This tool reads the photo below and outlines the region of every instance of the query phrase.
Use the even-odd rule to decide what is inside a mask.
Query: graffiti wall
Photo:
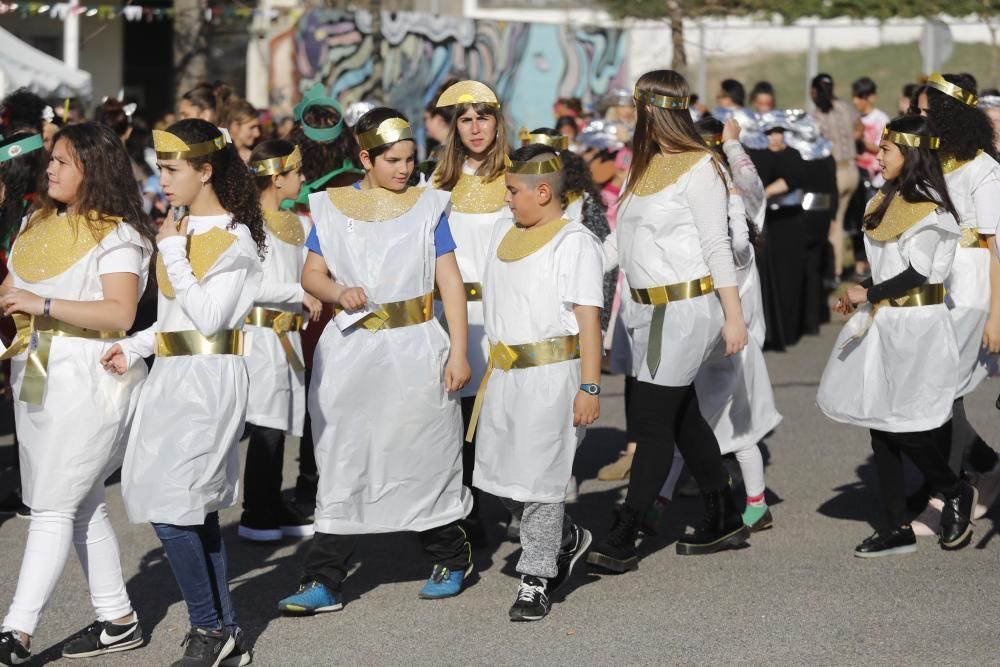
[[[626,36],[621,30],[548,24],[501,22],[419,14],[382,12],[377,40],[371,13],[318,8],[301,16],[295,30],[295,82],[290,82],[283,97],[289,102],[315,82],[321,82],[344,103],[368,98],[399,109],[415,122],[420,120],[425,106],[448,77],[474,78],[495,86],[514,127],[552,125],[552,106],[557,97],[578,97],[593,102],[611,88],[625,85]],[[372,57],[376,47],[381,55],[381,68],[377,68]]]

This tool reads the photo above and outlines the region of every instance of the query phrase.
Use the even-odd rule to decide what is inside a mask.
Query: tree
[[[207,0],[175,0],[173,51],[174,55],[174,87],[177,100],[199,82],[206,79],[208,71],[208,49],[210,24],[205,21],[204,14],[207,7]]]

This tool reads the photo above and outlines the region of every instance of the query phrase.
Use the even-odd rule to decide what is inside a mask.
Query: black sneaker
[[[66,658],[87,658],[109,653],[124,651],[136,648],[143,644],[143,633],[137,617],[131,624],[119,625],[98,620],[69,639],[63,647],[62,656]]]
[[[273,542],[280,541],[284,536],[278,512],[270,512],[266,515],[252,512],[243,511],[238,528],[238,536],[252,542]]]
[[[540,579],[529,575],[523,575],[519,586],[516,600],[509,612],[510,620],[515,621],[535,621],[543,619],[549,611],[551,605],[548,597],[546,583]]]
[[[237,630],[233,635],[235,645],[232,652],[229,656],[222,660],[219,667],[244,667],[252,663],[253,659],[253,651],[246,639],[244,634],[241,630]]]
[[[0,633],[0,663],[10,666],[26,664],[31,658],[31,654],[30,650],[24,647],[21,643],[16,633],[11,631]]]
[[[286,537],[312,537],[314,533],[314,523],[313,519],[307,516],[293,505],[284,503],[279,512],[279,522],[281,534]]]
[[[560,588],[569,578],[577,562],[586,552],[592,542],[592,536],[589,531],[574,524],[572,528],[573,535],[570,544],[562,549],[558,555],[557,560],[558,574],[548,582],[548,591],[553,592]]]
[[[235,640],[229,633],[223,630],[209,630],[202,628],[192,627],[181,644],[185,647],[184,657],[173,663],[171,667],[219,667],[224,660],[231,655],[235,648]]]
[[[911,527],[907,526],[894,529],[885,533],[876,532],[855,548],[855,556],[861,558],[871,558],[912,553],[917,550],[916,539]]]
[[[967,482],[961,481],[957,491],[953,495],[944,497],[944,505],[941,516],[940,547],[946,550],[957,550],[963,548],[971,542],[973,531],[973,513],[978,501],[979,494],[977,489]]]
[[[615,573],[622,573],[639,568],[636,547],[640,518],[637,512],[626,505],[616,507],[614,525],[605,538],[592,549],[587,558],[587,563]]]

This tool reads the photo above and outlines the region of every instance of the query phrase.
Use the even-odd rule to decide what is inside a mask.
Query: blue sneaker
[[[278,606],[279,610],[293,614],[304,615],[341,610],[343,606],[340,592],[331,591],[321,583],[314,581],[309,581],[300,585],[298,592],[279,601]]]
[[[464,580],[473,570],[471,562],[463,571],[454,571],[435,563],[433,567],[432,574],[419,593],[419,597],[423,599],[439,599],[457,596],[461,591]]]

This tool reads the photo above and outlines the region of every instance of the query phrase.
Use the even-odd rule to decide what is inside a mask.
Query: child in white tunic
[[[498,220],[511,218],[505,200],[505,180],[507,141],[504,115],[495,93],[486,85],[477,81],[462,81],[446,88],[437,101],[437,108],[448,109],[452,118],[443,156],[429,182],[430,187],[450,195],[449,225],[456,244],[455,255],[464,282],[468,312],[469,363],[472,369],[472,380],[460,391],[464,431],[470,423],[475,395],[487,367],[489,344],[484,330],[482,277],[492,232]],[[485,545],[485,530],[479,518],[479,491],[472,486],[476,441],[475,437],[463,450],[463,484],[472,490],[472,508],[463,525],[473,546]]]
[[[577,526],[565,512],[565,492],[577,447],[585,427],[598,419],[601,350],[600,311],[603,305],[603,256],[598,239],[581,225],[563,218],[561,160],[549,147],[535,143],[515,151],[507,177],[508,200],[516,222],[499,222],[492,236],[485,274],[485,324],[491,347],[490,364],[477,398],[479,439],[473,484],[503,500],[521,518],[520,537],[522,552],[516,568],[522,579],[510,616],[515,621],[536,621],[548,614],[550,593],[567,580],[573,567],[591,543],[591,533]]]
[[[250,383],[247,417],[249,440],[244,477],[243,509],[238,530],[239,536],[252,541],[276,541],[284,536],[299,537],[312,535],[312,521],[282,498],[282,477],[285,436],[302,437],[305,412],[305,363],[300,332],[304,325],[303,308],[314,323],[321,314],[322,304],[302,289],[300,281],[305,258],[306,225],[296,213],[278,209],[282,199],[296,199],[302,183],[301,169],[302,159],[298,147],[284,140],[268,140],[253,148],[250,164],[263,209],[267,242],[261,285],[253,307],[245,322],[245,351]]]
[[[925,118],[905,115],[889,123],[883,134],[878,158],[887,183],[869,205],[865,217],[865,239],[873,278],[849,289],[835,308],[841,313],[853,312],[858,305],[865,304],[846,324],[836,343],[820,382],[816,403],[827,416],[837,421],[869,428],[887,524],[857,547],[854,555],[865,558],[912,552],[916,549],[913,531],[906,522],[901,455],[904,451],[924,474],[935,493],[940,493],[946,498],[940,543],[944,549],[960,549],[972,539],[971,515],[976,499],[975,489],[957,477],[938,448],[948,435],[959,360],[954,328],[945,303],[943,283],[953,263],[959,232],[940,166],[933,152],[939,140],[929,134]]]
[[[121,140],[108,128],[88,123],[69,126],[56,135],[39,208],[27,218],[10,254],[9,272],[0,289],[4,314],[14,316],[19,334],[2,358],[12,360],[12,385],[24,499],[33,510],[17,587],[0,635],[0,664],[20,664],[29,660],[30,639],[62,573],[73,543],[82,564],[98,620],[73,638],[62,649],[67,658],[139,647],[144,639],[124,584],[117,540],[105,504],[105,479],[121,465],[126,436],[146,370],[142,365],[119,377],[107,373],[99,362],[104,351],[132,325],[147,276],[155,230],[144,212]],[[43,150],[40,134],[19,141],[17,154],[0,148],[1,160]]]
[[[176,208],[161,226],[157,241],[159,252],[156,270],[159,289],[157,323],[110,350],[104,360],[119,371],[141,363],[140,359],[155,353],[156,359],[144,388],[133,426],[121,475],[126,510],[132,523],[152,522],[187,606],[190,625],[183,664],[213,664],[229,656],[249,660],[249,650],[242,642],[229,593],[226,553],[220,530],[218,512],[237,503],[239,467],[238,441],[244,427],[249,381],[243,355],[243,324],[259,288],[262,252],[265,245],[262,213],[248,169],[216,126],[198,119],[186,119],[171,126],[168,131],[153,133],[163,187],[174,207],[190,207],[190,215],[175,220]]]
[[[299,614],[339,610],[342,606],[341,584],[346,575],[355,535],[415,530],[435,562],[429,579],[419,594],[423,599],[457,596],[471,567],[470,546],[458,522],[467,515],[471,499],[462,484],[461,421],[457,392],[468,382],[471,372],[466,358],[466,302],[445,213],[448,196],[432,189],[407,186],[414,169],[415,145],[409,123],[395,110],[378,107],[359,119],[356,129],[362,149],[360,158],[368,174],[360,184],[314,194],[309,198],[314,225],[307,244],[310,251],[303,274],[303,287],[326,303],[338,304],[340,312],[326,328],[317,348],[309,397],[320,477],[315,513],[316,529],[306,555],[304,580],[298,592],[278,602],[281,610]],[[450,330],[448,336],[433,315],[432,295],[436,282]]]

